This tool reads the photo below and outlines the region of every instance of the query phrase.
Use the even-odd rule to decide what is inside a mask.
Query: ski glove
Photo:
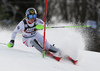
[[[37,30],[41,30],[44,29],[44,26],[39,24],[37,24],[36,27]]]
[[[14,46],[14,40],[10,40],[10,42],[6,45],[10,48]]]

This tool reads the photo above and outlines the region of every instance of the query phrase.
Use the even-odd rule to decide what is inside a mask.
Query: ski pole
[[[0,44],[5,45],[7,45],[10,49],[13,45],[9,43],[8,44],[4,43],[0,43]]]
[[[4,45],[8,45],[5,43],[0,43],[0,44]]]
[[[46,29],[53,28],[73,28],[77,27],[75,28],[82,27],[90,27],[90,25],[87,25],[83,26],[64,26],[52,27],[46,27]],[[37,29],[39,30],[44,29],[44,26],[42,25],[37,25],[36,28]]]
[[[91,27],[88,25],[86,26],[64,26],[52,27],[46,27],[46,29],[51,28],[69,28],[80,27]]]

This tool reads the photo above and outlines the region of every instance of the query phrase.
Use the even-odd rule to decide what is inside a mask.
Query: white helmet
[[[27,12],[25,13],[27,18],[29,19],[30,17],[30,19],[35,18],[37,17],[37,13],[35,9],[33,8],[29,8],[25,11]]]

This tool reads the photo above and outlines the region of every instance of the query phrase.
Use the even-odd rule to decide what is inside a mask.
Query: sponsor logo
[[[34,14],[34,10],[30,10],[30,13],[33,14]]]
[[[34,31],[35,28],[26,28],[28,29],[25,31],[30,32]]]

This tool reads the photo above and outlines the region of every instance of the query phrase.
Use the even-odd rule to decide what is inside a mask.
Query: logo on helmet
[[[30,13],[33,14],[34,14],[34,10],[30,10]]]

